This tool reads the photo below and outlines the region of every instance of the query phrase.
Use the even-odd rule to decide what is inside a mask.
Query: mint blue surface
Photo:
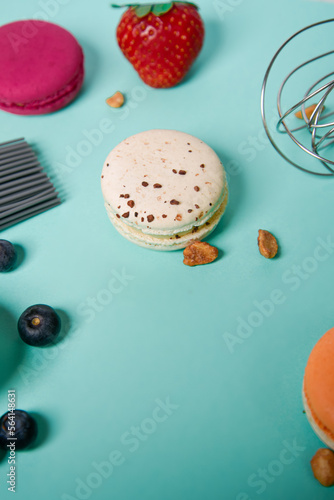
[[[324,488],[313,477],[309,461],[322,444],[312,431],[303,412],[301,397],[303,373],[312,346],[333,325],[334,233],[332,218],[334,203],[334,180],[305,175],[286,164],[265,139],[260,114],[260,94],[263,75],[275,51],[288,36],[310,23],[334,16],[332,4],[298,0],[198,1],[207,30],[204,50],[183,84],[170,90],[155,90],[144,85],[118,48],[114,33],[122,11],[110,9],[108,1],[66,0],[2,2],[1,23],[33,17],[48,19],[70,30],[83,46],[86,58],[86,77],[83,91],[70,106],[50,116],[22,117],[0,112],[1,141],[23,136],[38,150],[40,159],[60,192],[63,205],[0,233],[20,247],[20,263],[14,271],[0,276],[0,413],[7,411],[7,390],[16,389],[17,407],[34,413],[41,429],[35,448],[17,454],[16,500],[255,500],[325,500],[333,497],[333,490]],[[182,264],[182,252],[161,253],[139,248],[121,237],[113,228],[106,215],[100,190],[100,176],[103,163],[110,150],[127,136],[153,128],[177,129],[202,138],[219,154],[228,172],[231,200],[221,224],[208,240],[220,249],[220,259],[206,267],[188,268]],[[56,307],[63,320],[63,338],[54,348],[36,349],[24,345],[17,337],[16,321],[25,308],[38,302]],[[258,228],[271,230],[280,241],[279,257],[270,262],[259,255],[257,244]],[[12,498],[6,484],[9,465],[6,456],[0,455],[0,499]],[[118,89],[125,93],[127,105],[117,111],[108,107],[104,100]],[[305,59],[313,41],[310,37],[303,47]]]

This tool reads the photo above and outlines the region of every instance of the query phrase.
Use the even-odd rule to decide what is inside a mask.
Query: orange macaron
[[[308,360],[305,371],[303,387],[303,402],[305,411],[310,424],[317,435],[328,447],[334,450],[334,328],[332,328],[320,339],[314,347]]]

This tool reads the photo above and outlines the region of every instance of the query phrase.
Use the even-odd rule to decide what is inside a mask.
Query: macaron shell
[[[153,130],[140,133],[125,140],[112,150],[104,163],[101,182],[103,196],[111,211],[117,217],[122,218],[123,222],[148,234],[157,236],[175,234],[181,231],[187,231],[208,221],[220,207],[225,196],[226,178],[222,163],[214,151],[202,141],[186,133],[170,130]]]
[[[315,433],[324,444],[331,449],[334,450],[334,434],[330,433],[328,429],[324,428],[320,421],[316,418],[309,407],[305,393],[305,388],[303,387],[302,397],[303,401],[303,404],[308,421]]]
[[[202,240],[207,237],[217,226],[225,210],[228,200],[228,189],[226,184],[225,196],[219,210],[215,212],[215,213],[210,220],[201,226],[198,226],[189,232],[169,236],[156,236],[147,234],[139,230],[129,226],[115,216],[108,205],[106,205],[107,212],[110,219],[114,226],[121,235],[133,243],[149,249],[163,251],[171,251],[183,249],[194,241],[198,240]]]
[[[38,115],[51,113],[63,108],[69,104],[77,95],[82,85],[84,77],[84,71],[82,67],[75,79],[59,92],[49,97],[39,101],[34,101],[24,105],[6,105],[0,102],[0,109],[18,115]]]
[[[317,425],[332,439],[334,438],[334,328],[331,328],[317,343],[311,353],[306,366],[304,380],[304,385],[305,397],[311,413]]]
[[[41,21],[28,20],[14,22],[0,27],[0,101],[2,109],[10,111],[12,106],[19,112],[21,107],[24,115],[29,109],[29,105],[33,104],[33,111],[43,107],[43,104],[52,109],[52,104],[62,99],[63,106],[68,103],[80,89],[83,79],[83,51],[74,36],[65,29],[52,23]],[[66,94],[62,95],[68,86],[70,86]]]

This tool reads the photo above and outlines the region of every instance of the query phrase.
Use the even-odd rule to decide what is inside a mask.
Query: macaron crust
[[[305,411],[311,426],[320,439],[330,448],[334,451],[334,352],[334,328],[332,328],[320,339],[314,347],[308,360],[305,371],[303,387],[303,400]]]
[[[67,30],[53,23],[35,20],[25,20],[10,23],[0,27],[0,109],[12,113],[20,115],[37,115],[51,113],[64,107],[74,99],[80,90],[84,77],[84,59],[83,50],[74,36]]]
[[[228,198],[228,190],[225,171],[218,156],[209,146],[199,139],[183,132],[156,129],[139,133],[124,140],[110,152],[104,163],[101,178],[102,191],[108,216],[115,227],[124,237],[140,246],[157,250],[175,250],[184,248],[193,241],[202,239],[209,235],[217,225],[225,210]]]

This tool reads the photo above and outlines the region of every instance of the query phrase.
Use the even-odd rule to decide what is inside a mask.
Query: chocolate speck
[[[201,168],[205,168],[205,164],[201,164],[200,167]]]
[[[195,204],[195,208],[199,209],[200,208],[198,204]]]
[[[138,217],[138,212],[136,212],[134,213],[135,217]]]
[[[189,153],[192,153],[192,150],[188,150]]]
[[[144,217],[142,217],[141,220],[141,222],[144,222]]]
[[[104,175],[101,175],[102,180],[104,177]]]
[[[128,218],[130,214],[130,212],[127,212],[123,214],[122,217],[124,218]]]
[[[192,209],[188,209],[188,213],[192,213],[193,210]]]
[[[107,163],[106,165],[108,168],[109,164],[109,163]]]
[[[124,194],[122,194],[121,193],[120,198],[124,198]]]
[[[180,202],[174,199],[173,198],[170,202],[171,205],[179,205],[180,203]]]
[[[147,215],[147,219],[149,223],[153,222],[154,220],[154,216],[153,215],[149,215],[148,217]]]
[[[124,197],[126,199],[130,198],[130,195],[129,194],[125,194]]]
[[[212,206],[212,203],[209,203],[209,206]]]
[[[118,214],[115,215],[117,216],[115,217],[120,218],[120,215]]]
[[[163,213],[162,218],[167,218],[167,216],[168,215],[164,214]]]
[[[132,200],[129,200],[127,203],[127,205],[131,208],[133,208],[135,204],[136,203]]]
[[[182,221],[182,215],[181,214],[177,214],[176,218],[175,219],[175,220],[180,221]]]
[[[179,175],[186,175],[186,171],[184,170],[179,170]]]
[[[153,185],[154,188],[158,188],[156,189],[162,188],[162,185],[158,183],[157,183]]]
[[[208,222],[206,222],[207,227],[209,225],[211,224]]]
[[[116,208],[120,209],[121,207],[121,205]]]
[[[194,189],[196,192],[199,192],[200,190],[199,186],[195,186]]]
[[[143,183],[142,181],[142,186],[145,187],[147,187],[149,185],[145,180]]]
[[[177,234],[176,236],[175,234],[175,238],[178,239],[181,237]]]
[[[175,174],[177,174],[177,170],[175,169],[174,169],[171,171]]]

